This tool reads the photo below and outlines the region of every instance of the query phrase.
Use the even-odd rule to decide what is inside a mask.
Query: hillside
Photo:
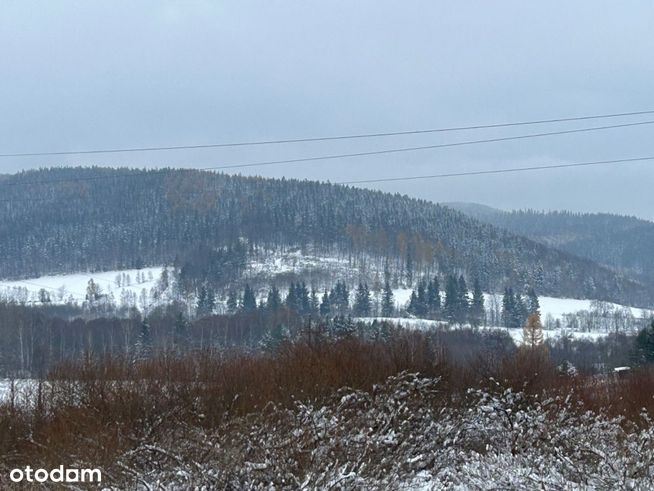
[[[448,203],[447,205],[482,221],[568,252],[591,260],[651,284],[654,277],[654,256],[651,252],[651,247],[654,242],[654,222],[633,217],[608,214],[590,214],[555,211],[551,212],[541,212],[529,210],[506,212],[483,205],[468,203]]]
[[[543,295],[579,298],[596,298],[636,305],[651,305],[654,291],[590,260],[583,259],[478,221],[457,211],[422,200],[408,197],[317,182],[235,176],[191,170],[139,170],[96,168],[59,168],[25,172],[0,178],[3,200],[0,210],[0,278],[38,277],[45,274],[120,269],[166,264],[185,264],[190,275],[200,275],[206,280],[227,283],[240,274],[243,256],[262,248],[274,250],[296,247],[311,253],[345,257],[359,268],[391,269],[407,284],[421,274],[459,272],[479,279],[485,291],[500,291],[506,284],[534,286]]]

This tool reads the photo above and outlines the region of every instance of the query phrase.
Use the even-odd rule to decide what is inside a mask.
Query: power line
[[[654,124],[654,120],[637,122],[581,128],[549,132],[535,133],[495,138],[464,141],[422,146],[406,147],[352,153],[336,154],[290,159],[267,161],[262,161],[239,164],[230,164],[215,166],[195,168],[194,170],[206,171],[211,170],[221,170],[291,164],[306,162],[312,162],[339,159],[354,158],[377,155],[390,154],[445,148],[518,140],[605,130]],[[122,177],[145,177],[150,174],[134,174],[134,172],[125,172],[99,176],[92,176],[35,181],[15,181],[0,183],[0,187],[5,186],[47,184],[66,182],[92,181]]]
[[[450,132],[520,126],[566,122],[624,117],[653,114],[654,110],[628,112],[549,119],[465,126],[426,129],[402,131],[373,133],[339,135],[333,136],[252,141],[218,143],[206,144],[121,148],[97,149],[69,151],[55,151],[12,153],[0,154],[0,158],[16,158],[42,156],[56,156],[124,153],[185,150],[270,145],[314,142],[325,141],[363,139],[370,138]]]
[[[524,167],[474,171],[466,172],[447,173],[430,175],[410,176],[384,178],[361,180],[345,181],[333,183],[338,185],[362,184],[402,181],[430,179],[495,174],[513,173],[520,172],[578,167],[617,164],[622,164],[649,161],[654,160],[654,155],[647,157],[640,157],[625,159],[620,159],[572,163],[566,164],[556,164]]]

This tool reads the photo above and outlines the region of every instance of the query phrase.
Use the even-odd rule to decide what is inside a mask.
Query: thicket
[[[48,469],[62,464],[102,468],[107,482],[133,488],[161,477],[183,487],[184,475],[198,485],[237,487],[273,482],[290,489],[305,479],[319,487],[342,472],[336,463],[356,468],[358,475],[381,479],[386,471],[398,472],[392,456],[417,457],[408,445],[444,417],[465,419],[467,413],[489,411],[506,418],[506,408],[533,414],[535,425],[542,409],[547,420],[556,420],[557,408],[581,423],[587,411],[608,418],[627,436],[650,426],[642,411],[654,411],[654,371],[643,367],[620,379],[558,368],[543,345],[535,349],[517,349],[504,338],[468,330],[431,333],[397,331],[377,340],[348,336],[335,340],[316,332],[305,332],[303,336],[266,351],[195,352],[183,354],[163,352],[141,360],[112,355],[92,357],[59,365],[41,380],[10,386],[5,402],[0,405],[0,476],[7,476],[6,470],[27,464]],[[467,433],[460,451],[487,453],[506,432],[491,436],[477,427],[475,436]],[[330,435],[360,446],[370,437],[376,442],[358,464],[349,447],[330,440]],[[530,433],[511,425],[516,453]],[[403,471],[433,468],[434,460],[426,453],[421,466],[409,466]],[[345,427],[333,426],[322,415],[333,414]],[[277,434],[275,445],[262,435]],[[394,433],[395,443],[379,443]],[[384,418],[374,421],[375,410]],[[488,401],[499,401],[496,409]],[[326,475],[315,474],[320,467]]]

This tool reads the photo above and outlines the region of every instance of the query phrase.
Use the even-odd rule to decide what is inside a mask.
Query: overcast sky
[[[0,153],[191,144],[406,130],[654,109],[654,3],[647,1],[453,1],[236,1],[228,2],[178,1],[34,2],[5,0],[0,11]],[[652,126],[353,159],[247,169],[242,173],[342,181],[654,155]],[[471,177],[379,184],[377,188],[438,201],[472,201],[502,208],[564,209],[623,213],[653,219],[654,161],[618,167],[595,167],[484,177]],[[201,167],[459,141],[612,123],[607,121],[315,144],[110,155],[0,159],[0,172],[64,164]],[[627,121],[654,119],[653,114]]]

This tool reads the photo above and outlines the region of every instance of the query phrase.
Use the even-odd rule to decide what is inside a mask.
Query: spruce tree
[[[439,314],[441,306],[441,303],[438,277],[436,276],[431,280],[429,281],[427,289],[427,300],[428,316],[431,318],[436,318]]]
[[[311,304],[309,292],[305,282],[297,283],[296,288],[297,307],[297,311],[302,315],[309,315],[311,312]]]
[[[370,292],[367,284],[359,283],[355,298],[354,306],[353,307],[354,315],[360,317],[366,317],[370,315],[371,307],[371,303]]]
[[[256,298],[254,292],[248,284],[246,284],[243,296],[243,310],[246,312],[252,312],[256,311],[257,307]]]
[[[527,306],[529,314],[536,313],[540,315],[540,306],[539,302],[538,297],[533,287],[530,287],[527,291]]]
[[[201,317],[207,315],[207,289],[205,285],[202,285],[199,292],[196,305],[196,316]]]
[[[407,312],[412,315],[417,316],[417,313],[419,309],[418,302],[418,298],[417,294],[415,290],[414,289],[411,293],[409,303],[407,307]]]
[[[513,323],[512,327],[520,327],[524,326],[526,322],[529,315],[528,309],[526,304],[524,300],[521,295],[515,294],[515,308],[513,314]]]
[[[484,321],[485,315],[484,302],[484,298],[478,278],[475,278],[473,286],[473,296],[471,305],[470,310],[470,321],[473,326],[477,326],[481,325]]]
[[[423,318],[427,317],[428,311],[428,303],[427,294],[424,281],[421,281],[418,286],[416,298],[417,303],[415,308],[416,312],[415,313],[418,317]]]
[[[459,309],[459,302],[458,283],[456,279],[453,275],[448,275],[446,283],[444,307],[445,318],[451,323],[457,322]]]
[[[153,347],[149,322],[146,317],[143,317],[140,326],[139,334],[136,343],[136,360],[144,360],[150,357],[152,353]]]
[[[460,275],[458,280],[457,291],[457,322],[461,323],[465,323],[468,319],[470,305],[470,301],[468,295],[468,290],[466,282],[464,276]]]
[[[320,305],[320,315],[324,317],[331,315],[331,303],[330,296],[327,290],[324,291]]]
[[[504,293],[502,303],[502,322],[505,327],[519,327],[514,325],[516,305],[515,304],[515,297],[513,291],[511,287],[506,287]]]
[[[282,305],[281,296],[278,288],[274,284],[269,291],[267,296],[266,307],[269,311],[274,312],[278,311]]]
[[[632,356],[634,363],[640,365],[649,364],[654,362],[654,319],[653,319],[650,326],[643,329],[638,333],[634,342],[633,354]]]
[[[393,317],[395,312],[394,297],[389,278],[387,277],[384,286],[382,295],[381,310],[381,315],[384,317]]]

